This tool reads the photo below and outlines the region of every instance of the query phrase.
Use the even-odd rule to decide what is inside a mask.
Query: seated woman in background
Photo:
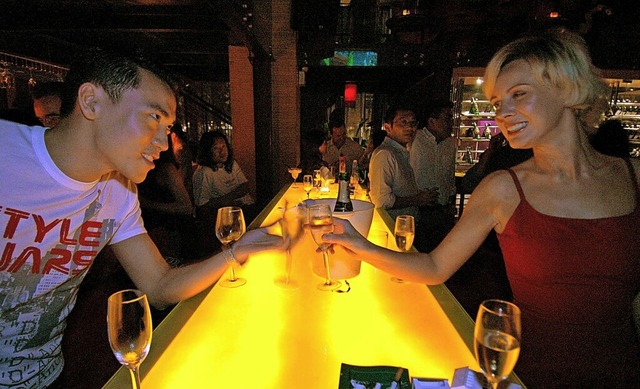
[[[233,151],[225,135],[220,132],[206,132],[200,137],[198,157],[198,165],[193,176],[193,191],[196,210],[196,216],[200,230],[199,239],[205,242],[201,254],[208,254],[219,246],[214,234],[215,220],[218,208],[226,206],[238,206],[242,207],[247,225],[251,222],[255,213],[252,206],[255,202],[249,193],[248,181],[237,162],[233,159]]]
[[[144,181],[138,185],[143,220],[146,229],[164,256],[171,261],[171,266],[176,266],[194,257],[195,226],[193,216],[193,204],[191,196],[191,159],[189,150],[186,146],[187,135],[177,123],[172,129],[168,137],[168,149],[160,154],[160,158],[154,162],[156,167],[150,171]]]

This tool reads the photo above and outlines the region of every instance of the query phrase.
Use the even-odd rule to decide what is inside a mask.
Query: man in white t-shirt
[[[217,280],[227,268],[229,262],[244,262],[251,253],[282,246],[282,238],[268,235],[264,229],[250,231],[228,251],[189,266],[171,269],[145,231],[141,217],[135,184],[143,180],[162,150],[167,150],[167,136],[176,116],[176,96],[167,79],[159,72],[126,59],[93,49],[73,64],[65,81],[66,87],[62,97],[61,120],[52,130],[0,121],[3,140],[0,144],[0,228],[3,232],[0,244],[0,388],[11,388],[61,386],[56,380],[62,369],[61,339],[66,325],[65,320],[75,304],[78,288],[97,254],[108,244],[136,286],[146,294],[153,305],[163,307],[195,295]]]

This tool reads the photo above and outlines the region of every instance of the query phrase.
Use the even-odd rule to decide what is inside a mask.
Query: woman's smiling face
[[[496,107],[496,122],[512,147],[517,148],[530,148],[538,144],[539,140],[560,126],[567,110],[560,90],[540,82],[534,75],[530,64],[524,60],[516,60],[506,65],[500,72],[497,78],[490,101]]]

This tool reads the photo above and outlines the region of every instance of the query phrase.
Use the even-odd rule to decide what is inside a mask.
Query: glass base
[[[338,289],[342,286],[341,282],[337,281],[332,281],[328,283],[326,281],[320,284],[316,287],[320,290],[325,291],[333,291]]]
[[[396,277],[392,277],[389,279],[393,282],[400,283],[406,283],[408,282],[400,278]]]
[[[242,278],[235,278],[234,280],[230,279],[226,279],[220,282],[220,285],[224,287],[232,288],[239,287],[246,284],[246,279]]]
[[[290,279],[288,279],[284,276],[281,277],[274,280],[274,284],[279,287],[285,289],[290,290],[294,290],[299,288],[298,284],[294,281]]]

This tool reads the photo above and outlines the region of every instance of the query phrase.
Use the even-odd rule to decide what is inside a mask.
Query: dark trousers
[[[429,206],[421,207],[419,211],[420,213],[419,221],[416,226],[416,235],[414,245],[419,252],[431,252],[446,236],[453,227],[455,223],[455,207],[448,205],[438,205],[436,206]]]

